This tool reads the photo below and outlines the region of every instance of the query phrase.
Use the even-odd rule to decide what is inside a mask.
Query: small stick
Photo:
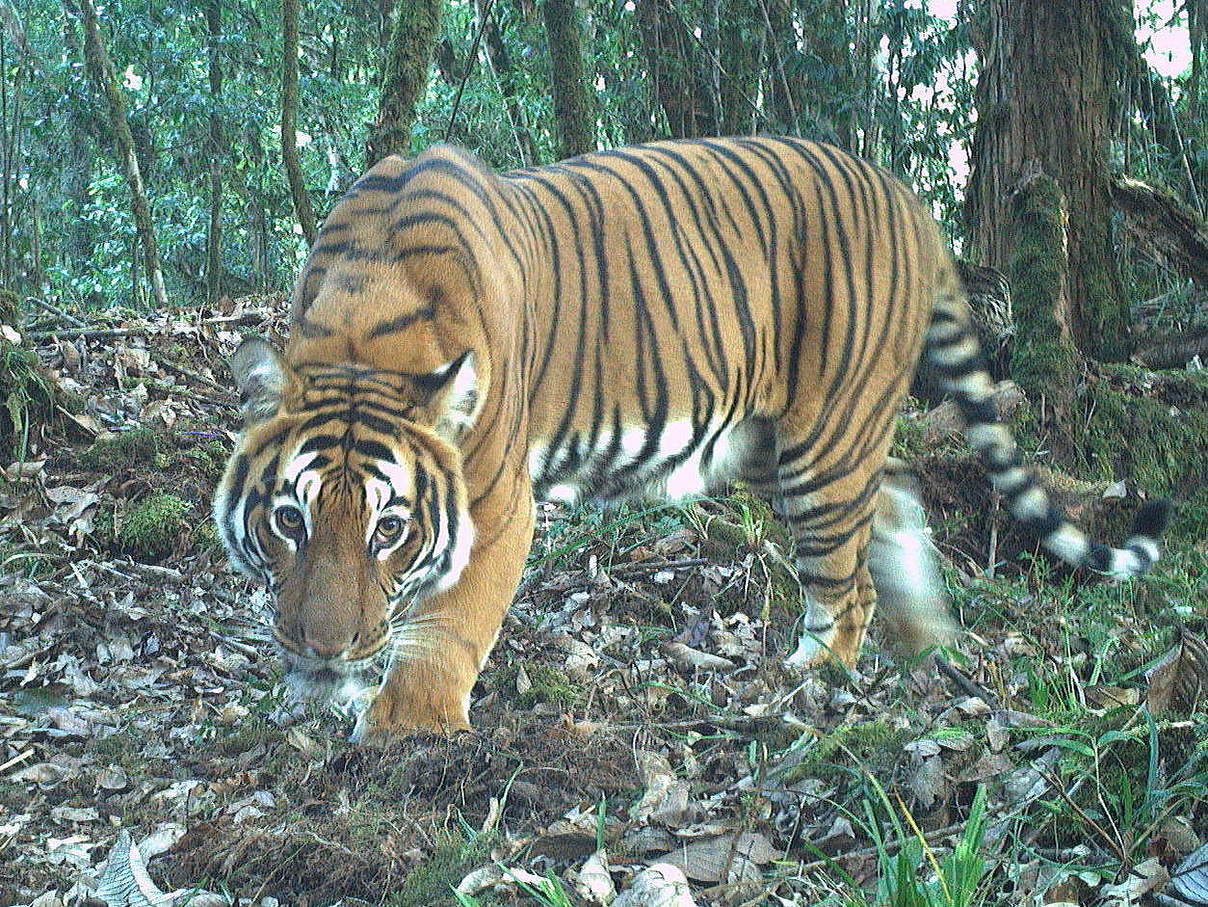
[[[75,327],[83,329],[87,329],[87,325],[82,321],[45,301],[33,296],[27,296],[26,301],[51,314]]]
[[[99,339],[129,336],[145,336],[151,334],[151,328],[106,328],[102,329],[82,328],[68,328],[66,329],[32,332],[26,335],[30,340],[45,340],[55,338],[72,338]]]
[[[0,773],[24,761],[34,753],[34,749],[29,749],[8,760],[0,766]]]
[[[231,393],[230,388],[224,387],[216,382],[165,357],[157,356],[156,361],[165,368],[182,376],[225,394]]]
[[[964,692],[972,697],[981,699],[993,708],[1001,708],[1001,704],[996,696],[991,692],[967,677],[944,658],[936,656],[934,660],[938,669]]]
[[[998,493],[993,492],[992,511],[990,517],[990,524],[988,562],[986,572],[987,577],[993,578],[995,574],[998,542],[998,530],[997,517],[1000,506],[1000,497]]]

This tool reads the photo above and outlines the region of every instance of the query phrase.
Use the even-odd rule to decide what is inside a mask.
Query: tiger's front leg
[[[488,500],[473,513],[477,539],[468,564],[454,586],[422,602],[411,619],[392,641],[396,653],[384,683],[368,709],[361,715],[351,738],[353,743],[410,731],[449,733],[470,729],[468,712],[471,690],[495,642],[505,614],[515,594],[532,541],[534,516],[531,494],[506,494],[508,502]]]

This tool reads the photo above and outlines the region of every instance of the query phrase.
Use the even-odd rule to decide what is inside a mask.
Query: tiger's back
[[[737,139],[663,143],[591,155],[513,176],[510,187],[550,218],[546,269],[559,283],[536,297],[535,321],[540,327],[529,393],[532,473],[539,496],[615,498],[637,487],[684,497],[743,474],[751,444],[768,441],[772,423],[787,416],[804,427],[816,469],[850,454],[836,438],[865,423],[869,451],[885,444],[891,412],[915,366],[938,272],[949,265],[933,223],[904,188],[884,172],[825,146],[792,140]],[[870,384],[886,392],[881,398],[861,393]]]
[[[913,196],[884,171],[827,146],[792,139],[748,138],[668,142],[604,152],[500,176],[457,149],[437,147],[409,162],[387,158],[358,182],[330,216],[296,285],[290,343],[283,360],[261,350],[242,356],[236,371],[253,404],[247,436],[280,462],[259,474],[263,500],[285,500],[304,520],[291,563],[264,552],[265,572],[293,575],[335,486],[351,496],[338,508],[346,537],[365,538],[374,557],[375,526],[401,512],[423,543],[407,565],[400,546],[376,554],[392,571],[376,579],[382,602],[377,634],[395,642],[387,679],[362,722],[362,730],[465,723],[468,691],[494,641],[531,541],[533,497],[616,500],[636,493],[684,498],[740,478],[768,497],[791,528],[807,609],[794,663],[808,664],[825,653],[854,664],[876,600],[873,573],[929,576],[915,529],[902,533],[873,525],[897,409],[923,352],[962,406],[971,438],[1008,504],[1062,558],[1124,575],[1142,571],[1156,558],[1156,513],[1123,550],[1094,545],[1055,508],[1022,464],[997,416],[964,298],[936,225]],[[315,672],[358,659],[357,643],[373,633],[364,603],[340,633],[327,633]],[[280,621],[284,647],[307,658],[307,621],[327,627],[304,589]],[[246,508],[230,516],[242,491],[225,483],[216,508],[233,551],[247,540],[256,516]],[[438,548],[469,544],[474,548],[440,576]],[[934,637],[947,623],[921,614],[909,619]],[[336,369],[341,381],[315,388],[315,371]],[[393,388],[393,403],[368,402],[377,388]],[[324,421],[299,418],[321,407]]]

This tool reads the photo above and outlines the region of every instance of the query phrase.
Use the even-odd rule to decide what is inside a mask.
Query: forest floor
[[[966,631],[941,665],[908,662],[876,628],[857,669],[790,674],[780,665],[796,634],[776,523],[762,504],[741,493],[689,506],[539,512],[539,536],[526,577],[475,694],[472,734],[352,748],[348,717],[299,709],[285,698],[263,618],[264,594],[230,572],[208,517],[209,501],[236,426],[235,402],[222,363],[244,329],[280,335],[282,301],[252,298],[220,311],[89,321],[119,332],[81,337],[60,319],[58,337],[29,332],[59,398],[54,428],[17,410],[39,406],[39,389],[8,396],[19,450],[0,487],[0,905],[99,903],[103,885],[186,891],[174,903],[287,905],[604,904],[620,889],[618,904],[1132,904],[1149,895],[1189,904],[1208,884],[1203,845],[1208,833],[1207,681],[1208,551],[1203,507],[1186,508],[1173,526],[1166,557],[1146,580],[1121,586],[1087,581],[1023,551],[958,444],[930,441],[920,469],[955,613]],[[1118,483],[1090,492],[1109,517],[1136,508],[1135,490]],[[642,872],[653,863],[677,866],[688,881],[673,901],[675,869]]]

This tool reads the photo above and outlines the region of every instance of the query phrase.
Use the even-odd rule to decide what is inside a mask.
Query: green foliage
[[[0,447],[6,456],[22,459],[27,448],[29,430],[35,424],[46,422],[52,417],[57,397],[54,387],[43,373],[36,354],[0,338],[0,394],[3,398],[3,407],[0,411]]]
[[[43,371],[36,354],[0,339],[0,393],[3,397],[3,408],[0,412],[0,443],[15,459],[22,459],[27,449],[29,432],[32,426],[53,421],[55,407],[62,402],[55,386]]]

